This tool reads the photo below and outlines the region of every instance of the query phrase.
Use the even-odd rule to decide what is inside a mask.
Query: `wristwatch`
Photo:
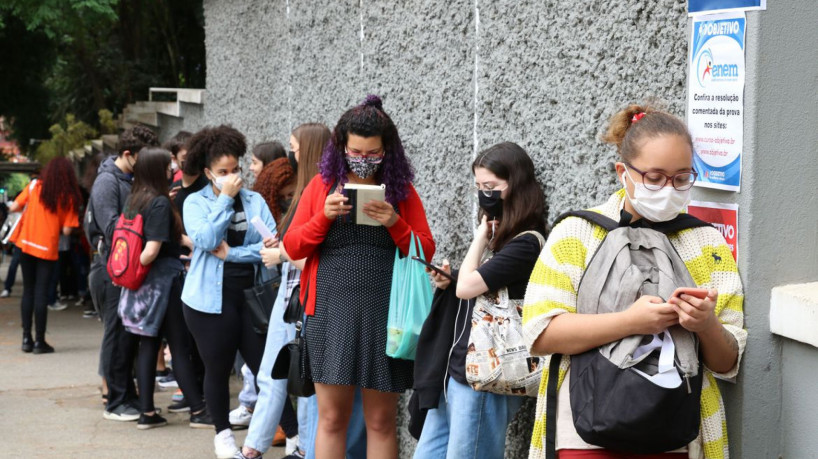
[[[280,253],[279,256],[279,261],[282,263],[286,262],[287,260],[283,253]]]

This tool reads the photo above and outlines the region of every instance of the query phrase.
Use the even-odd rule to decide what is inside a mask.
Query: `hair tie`
[[[633,124],[637,122],[643,118],[646,114],[645,112],[639,112],[632,116],[631,123]]]

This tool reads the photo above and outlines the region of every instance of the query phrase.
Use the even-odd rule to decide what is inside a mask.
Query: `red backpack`
[[[112,247],[107,264],[107,271],[114,284],[123,287],[136,291],[142,284],[150,269],[150,265],[144,267],[139,260],[144,247],[143,220],[141,214],[137,214],[133,219],[127,219],[123,212],[115,225],[112,241]]]

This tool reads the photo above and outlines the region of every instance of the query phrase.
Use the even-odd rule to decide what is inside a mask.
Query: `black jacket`
[[[444,388],[444,382],[447,378],[449,353],[453,343],[456,318],[460,301],[456,295],[456,285],[454,281],[446,290],[436,289],[430,313],[423,325],[417,345],[417,356],[414,367],[414,391],[410,399],[408,407],[410,416],[409,431],[416,440],[420,438],[427,411],[438,407],[440,396]],[[467,313],[469,309],[464,301],[461,314]],[[457,273],[452,272],[456,279]]]

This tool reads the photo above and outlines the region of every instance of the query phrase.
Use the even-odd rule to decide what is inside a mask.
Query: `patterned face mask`
[[[378,171],[380,167],[380,163],[373,163],[366,161],[361,161],[360,159],[347,156],[346,159],[347,164],[351,171],[359,177],[363,179],[366,179],[373,175]]]

